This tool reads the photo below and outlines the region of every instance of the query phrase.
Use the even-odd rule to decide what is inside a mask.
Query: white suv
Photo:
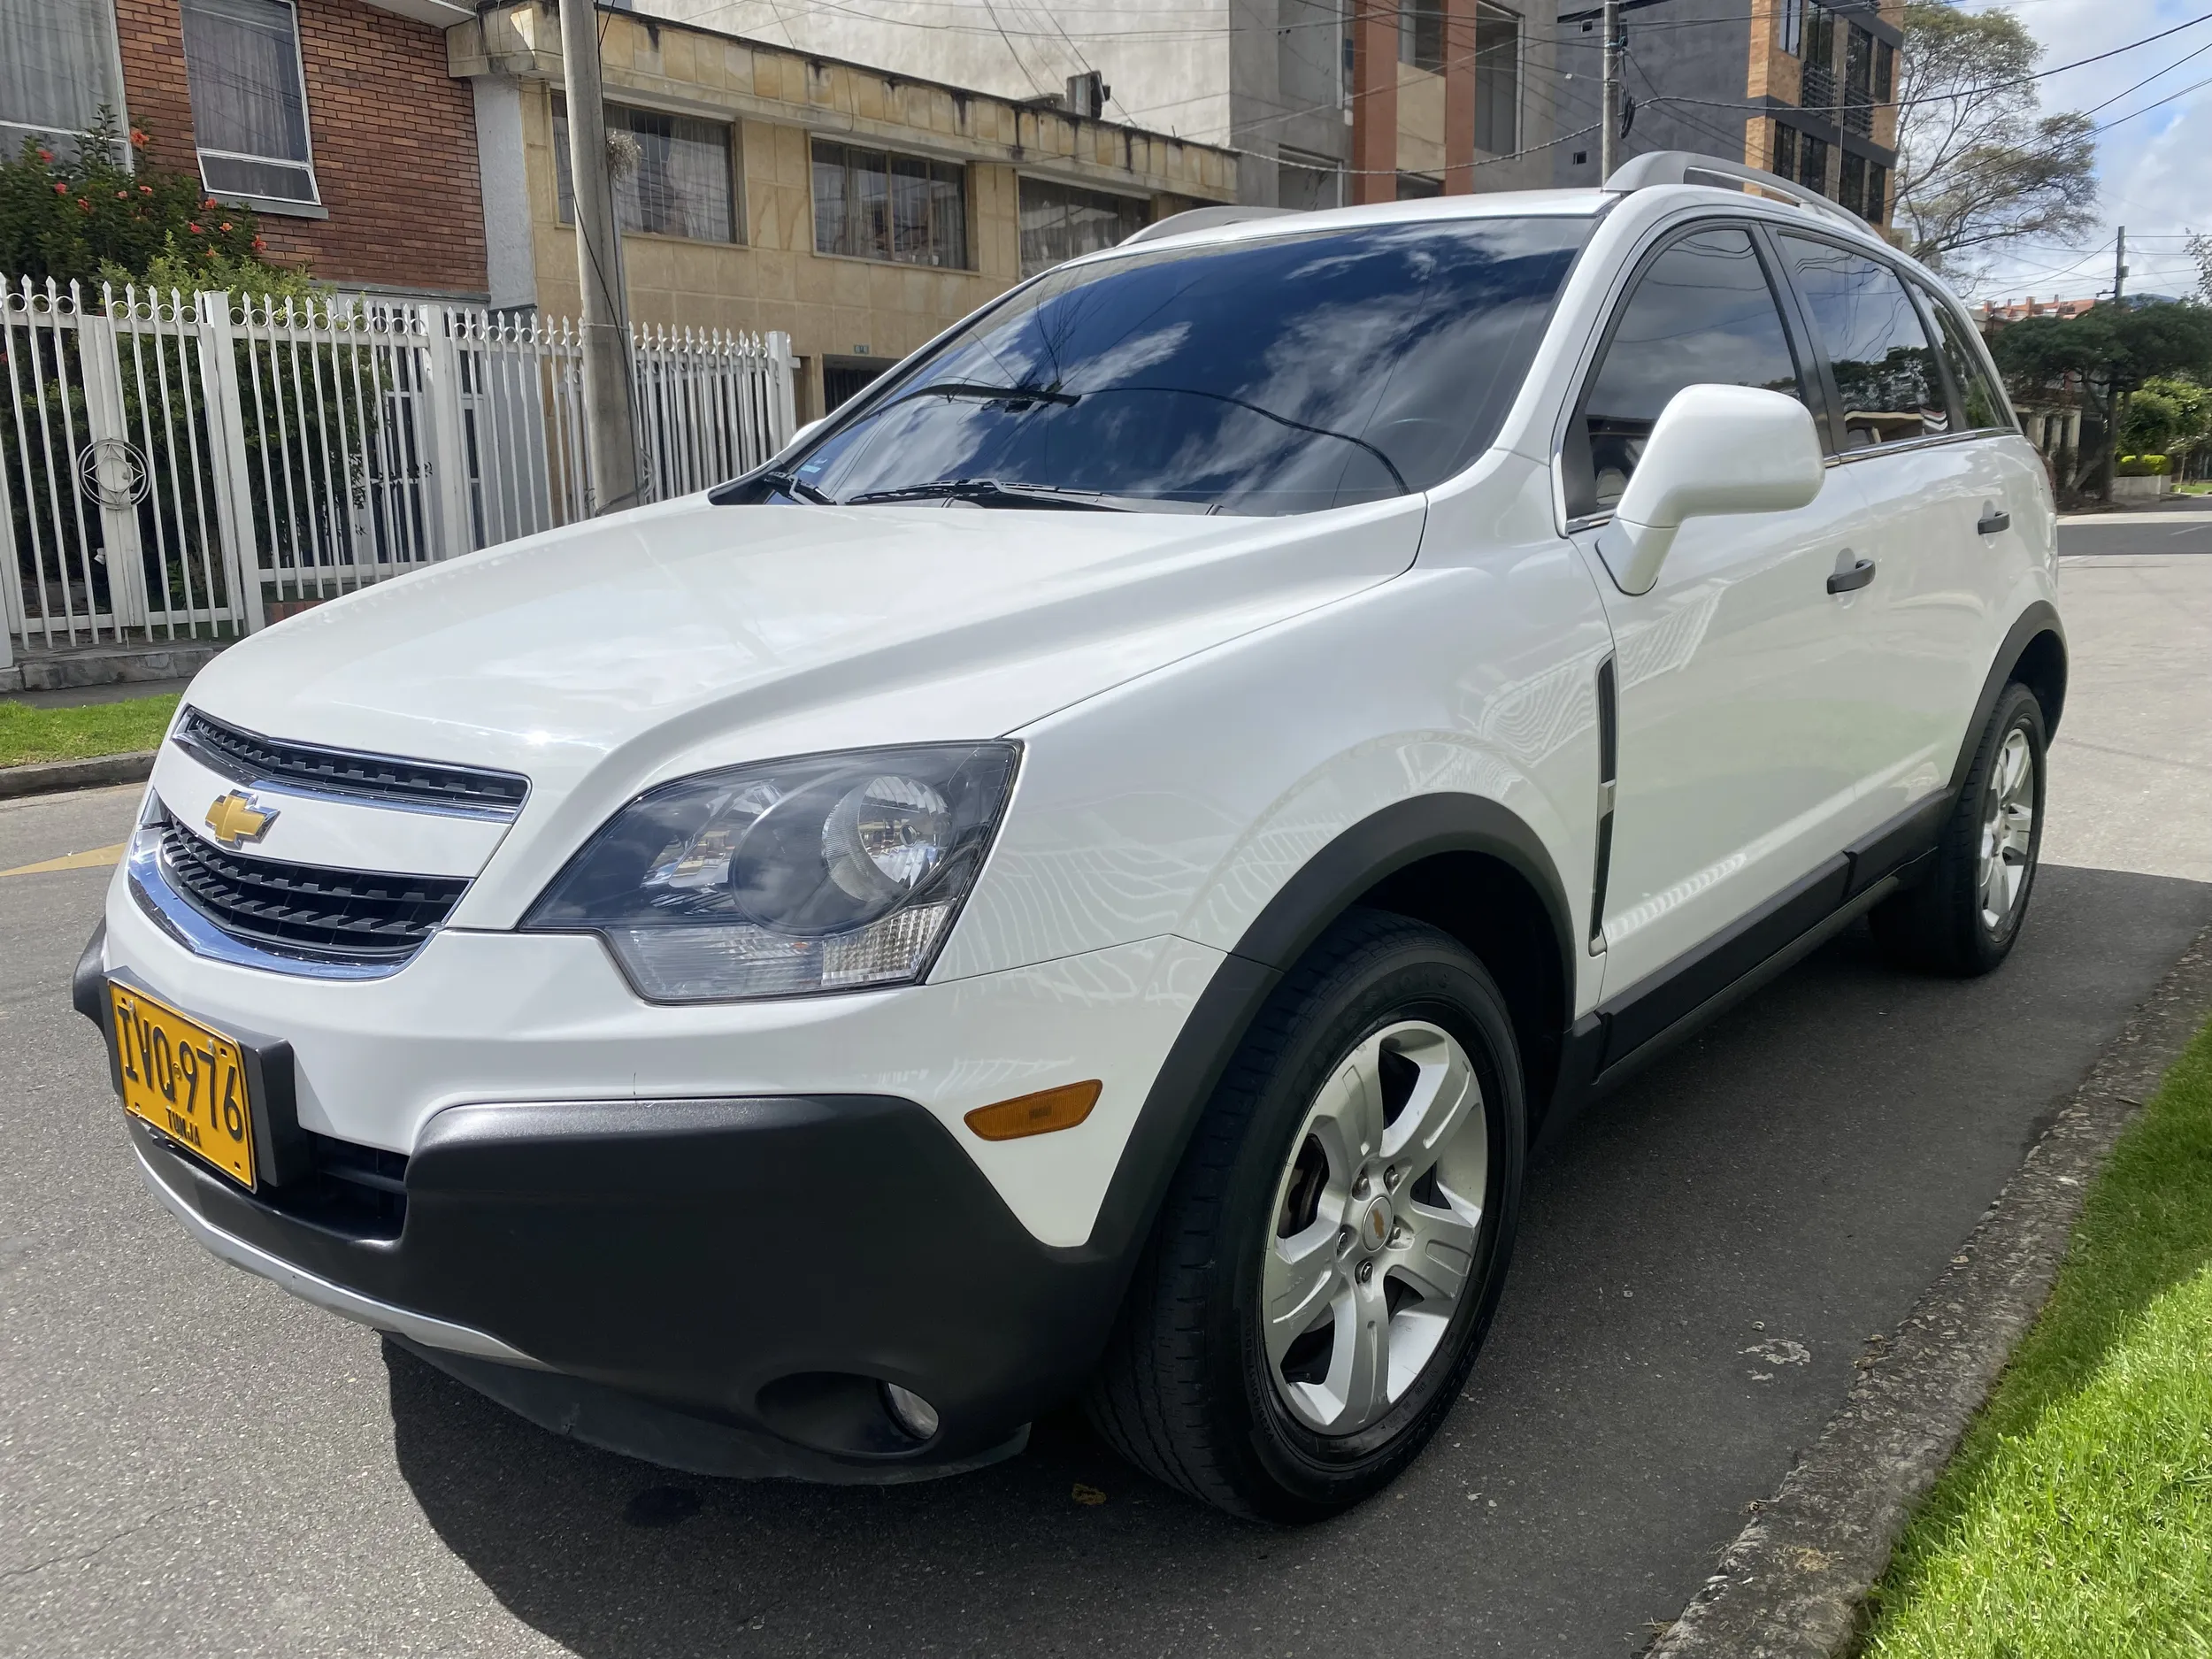
[[[1848,215],[1768,176],[1678,155],[1641,157],[1603,190],[1486,196],[1164,228],[1029,280],[899,366],[762,471],[715,491],[488,550],[367,589],[238,644],[198,679],[158,757],[140,827],[77,979],[78,1005],[103,1025],[146,1182],[208,1249],[393,1337],[541,1424],[699,1471],[898,1481],[1015,1452],[1036,1415],[1079,1395],[1110,1442],[1163,1480],[1243,1515],[1311,1518],[1372,1494],[1416,1455],[1459,1394],[1501,1292],[1531,1147],[1694,1022],[1863,914],[1895,956],[1951,974],[1993,968],[2017,936],[2035,872],[2046,745],[2065,692],[2049,491],[1969,319],[1936,282]]]

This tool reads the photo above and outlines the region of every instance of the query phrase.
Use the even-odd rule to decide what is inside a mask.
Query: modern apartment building
[[[1633,107],[1623,157],[1655,150],[1686,150],[1730,157],[1788,176],[1880,226],[1889,222],[1896,165],[1898,64],[1903,43],[1903,0],[1828,4],[1815,0],[1629,0],[1624,10],[1627,42],[1626,94]],[[1559,19],[1562,130],[1586,134],[1555,146],[1552,178],[1562,186],[1597,183],[1601,23],[1594,0],[1579,0]]]

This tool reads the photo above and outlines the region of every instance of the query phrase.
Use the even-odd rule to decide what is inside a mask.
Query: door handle
[[[2010,518],[2008,511],[1990,507],[1985,509],[1977,524],[1978,534],[1985,536],[1999,534],[2009,528]]]
[[[1832,595],[1857,590],[1869,585],[1874,578],[1877,565],[1873,560],[1862,558],[1847,564],[1853,557],[1847,549],[1839,557],[1837,570],[1826,579],[1826,592]]]

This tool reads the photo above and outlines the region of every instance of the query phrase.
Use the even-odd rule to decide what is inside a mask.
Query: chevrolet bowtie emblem
[[[205,824],[219,844],[232,849],[263,840],[279,815],[276,810],[260,808],[251,795],[234,790],[214,800],[206,814]]]

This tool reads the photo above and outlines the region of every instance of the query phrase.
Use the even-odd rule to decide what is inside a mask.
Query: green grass
[[[2174,492],[2178,495],[2212,495],[2212,482],[2177,483]]]
[[[2010,1363],[2000,1386],[1908,1532],[1875,1595],[1869,1659],[2128,1659],[2212,1654],[2212,1026],[2207,1026],[2171,1071],[2091,1191],[2051,1302]]]
[[[34,707],[13,702],[0,702],[0,766],[83,758],[152,749],[157,745],[180,699],[174,694],[88,706],[61,708]]]

